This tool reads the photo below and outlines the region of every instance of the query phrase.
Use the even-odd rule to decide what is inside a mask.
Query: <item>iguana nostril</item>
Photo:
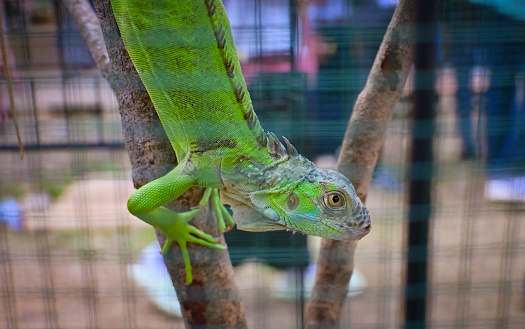
[[[361,230],[368,231],[371,229],[371,224],[370,220],[361,220],[358,224],[358,226]]]

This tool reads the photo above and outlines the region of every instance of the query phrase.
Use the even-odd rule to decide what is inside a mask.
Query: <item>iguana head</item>
[[[367,210],[358,197],[353,186],[347,178],[338,172],[315,167],[299,183],[292,188],[293,184],[264,191],[255,192],[250,195],[251,202],[258,212],[270,220],[267,224],[281,226],[281,229],[288,229],[326,238],[340,240],[358,240],[370,232],[371,226],[370,218]]]
[[[360,200],[349,180],[339,172],[318,168],[311,162],[297,153],[296,149],[284,138],[284,146],[274,135],[268,132],[267,151],[276,161],[270,165],[263,165],[253,160],[239,161],[225,177],[235,177],[236,186],[225,181],[225,189],[222,194],[223,202],[230,205],[238,228],[242,230],[255,231],[281,230],[286,229],[337,240],[358,240],[370,232],[371,226],[370,218],[367,210]]]
[[[248,231],[291,230],[337,240],[358,240],[370,232],[371,226],[370,218],[367,210],[360,200],[349,180],[339,172],[319,168],[298,153],[285,137],[283,146],[273,133],[267,133],[267,152],[275,161],[268,166],[247,157],[239,158],[227,173],[223,174],[225,189],[221,194],[224,203],[230,205],[233,212],[233,217],[239,229]]]

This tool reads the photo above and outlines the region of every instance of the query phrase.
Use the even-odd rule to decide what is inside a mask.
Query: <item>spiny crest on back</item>
[[[205,2],[205,3],[219,51],[228,77],[232,85],[232,90],[236,102],[241,105],[243,116],[250,130],[255,132],[257,141],[262,146],[265,142],[264,132],[254,111],[244,79],[240,70],[235,48],[232,40],[226,39],[231,35],[229,27],[225,28],[224,24],[229,25],[226,14],[221,15],[218,11],[223,11],[224,9],[220,0],[200,0]]]
[[[270,154],[275,157],[280,158],[284,156],[295,157],[299,156],[299,154],[293,145],[283,136],[283,139],[285,143],[284,145],[279,141],[275,134],[271,132],[267,132],[267,142],[266,146]]]
[[[217,7],[214,0],[205,0],[205,2],[213,29],[218,48],[221,54],[226,71],[227,75],[231,80],[234,94],[237,102],[242,104],[244,98],[245,92],[245,88],[242,84],[238,84],[234,81],[235,75],[235,62],[234,58],[228,58],[227,49],[227,42],[224,28],[220,18],[216,16],[217,11]],[[248,113],[249,109],[247,111],[243,105],[243,110]]]
[[[288,139],[283,136],[283,138],[285,142],[285,147],[287,152],[290,157],[294,157],[299,155],[299,154],[295,148],[288,140]]]

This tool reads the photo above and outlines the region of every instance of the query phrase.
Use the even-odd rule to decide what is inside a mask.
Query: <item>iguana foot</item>
[[[229,230],[235,226],[235,222],[232,217],[227,208],[222,204],[219,193],[219,190],[215,188],[206,188],[203,196],[198,205],[203,206],[207,204],[211,197],[211,203],[216,213],[219,235]]]
[[[198,208],[182,213],[176,213],[175,219],[170,224],[163,227],[158,227],[166,234],[166,240],[161,252],[163,254],[167,253],[174,240],[179,244],[182,253],[186,271],[186,278],[187,284],[191,284],[193,280],[190,260],[187,245],[188,242],[199,244],[211,248],[223,250],[228,249],[216,241],[218,239],[204,232],[189,224],[188,223],[194,216],[202,210],[202,208]]]

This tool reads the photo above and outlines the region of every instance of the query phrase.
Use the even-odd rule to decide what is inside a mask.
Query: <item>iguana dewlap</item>
[[[297,153],[294,147],[285,139],[283,144],[272,134],[262,130],[253,108],[240,67],[228,19],[220,0],[110,0],[124,42],[134,64],[149,94],[175,152],[179,163],[170,173],[142,187],[132,194],[128,202],[129,211],[146,222],[161,229],[168,237],[162,252],[167,251],[173,240],[179,244],[184,257],[188,283],[192,282],[191,269],[186,243],[191,242],[215,248],[225,249],[214,237],[203,232],[188,223],[201,208],[178,214],[162,206],[179,196],[192,186],[208,187],[199,206],[205,206],[209,200],[217,213],[220,233],[235,223],[219,198],[219,189],[224,203],[232,206],[233,217],[239,229],[254,231],[278,230],[287,229],[332,239],[345,240],[359,240],[371,230],[370,218],[349,180],[338,172],[321,169]]]

